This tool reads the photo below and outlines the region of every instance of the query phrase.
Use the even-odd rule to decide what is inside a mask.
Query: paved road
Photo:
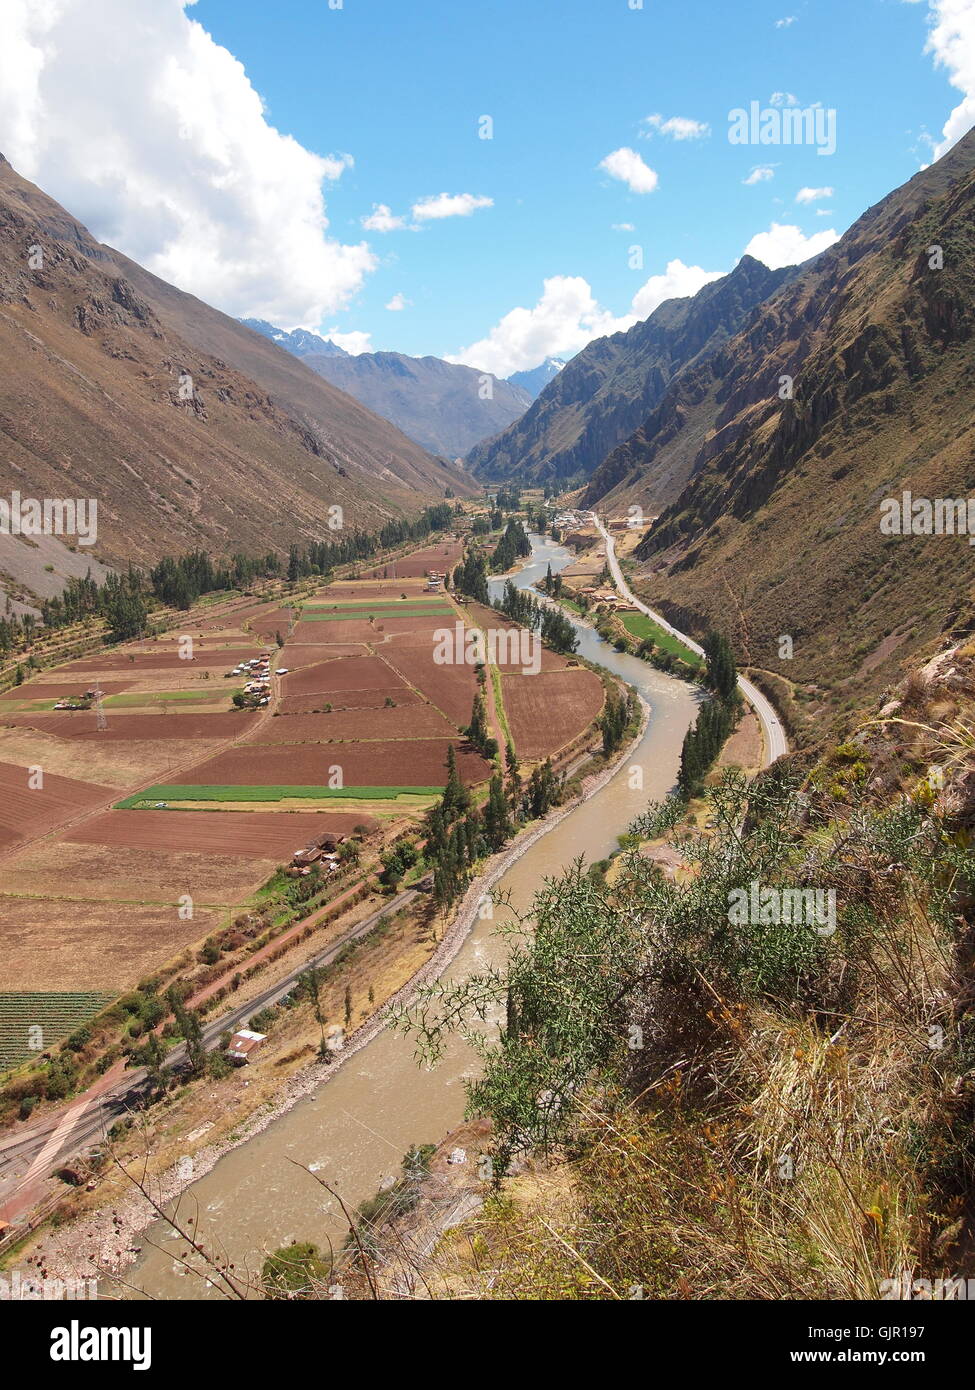
[[[789,750],[787,736],[773,705],[753,683],[739,675],[738,687],[742,695],[753,707],[762,727],[765,749],[765,766],[769,765]],[[590,513],[593,522],[605,541],[607,562],[614,582],[620,594],[637,608],[699,655],[704,656],[703,648],[691,638],[674,627],[660,614],[640,601],[628,587],[615,553],[615,542],[607,529],[595,513]]]

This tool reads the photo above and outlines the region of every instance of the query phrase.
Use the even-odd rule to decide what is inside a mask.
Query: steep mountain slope
[[[791,269],[773,271],[746,255],[730,274],[709,284],[693,297],[665,301],[646,319],[625,332],[595,340],[574,357],[544,389],[530,410],[504,433],[472,450],[466,462],[475,474],[490,479],[517,477],[539,482],[586,481],[613,448],[632,433],[659,402],[674,375],[694,359],[713,350],[741,329],[755,308],[795,271]]]
[[[391,515],[416,510],[450,486],[463,492],[466,480],[272,343],[94,241],[84,226],[0,160],[0,496],[98,499],[98,543],[77,553],[111,563],[152,560],[163,552],[200,545],[221,552],[265,549],[323,533],[332,504],[344,507],[346,523],[372,527]],[[0,571],[9,582],[27,576],[35,547],[22,537],[0,536]],[[64,543],[51,537],[51,551],[64,551],[64,573],[69,569]],[[49,560],[60,571],[57,552]]]
[[[332,342],[302,329],[286,332],[261,319],[241,321],[306,362],[311,369],[388,420],[429,451],[445,458],[456,458],[466,453],[474,444],[498,432],[520,416],[532,401],[528,391],[516,385],[465,366],[451,364],[435,357],[414,358],[394,351],[351,355]]]
[[[519,371],[511,374],[507,379],[508,382],[525,390],[531,398],[535,399],[549,382],[565,365],[565,360],[551,357],[546,357],[544,361],[533,369]]]
[[[652,504],[661,480],[690,467],[693,476],[678,498],[664,510],[636,552],[643,565],[643,591],[691,631],[722,625],[733,638],[740,658],[798,684],[797,718],[881,689],[902,661],[948,632],[969,629],[973,622],[972,551],[964,535],[884,534],[880,507],[885,498],[965,499],[975,492],[975,133],[970,133],[948,155],[872,208],[838,241],[767,302],[734,340],[683,376],[626,448],[627,469],[642,471],[643,496]],[[793,378],[793,399],[779,399],[781,378]]]

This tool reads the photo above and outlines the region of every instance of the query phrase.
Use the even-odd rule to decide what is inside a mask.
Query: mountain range
[[[948,635],[970,632],[975,622],[971,548],[964,535],[925,534],[925,505],[975,494],[975,134],[971,131],[949,153],[864,213],[839,241],[794,273],[758,307],[738,335],[679,374],[649,418],[597,470],[583,495],[587,504],[610,510],[634,501],[660,514],[637,550],[645,593],[692,631],[720,624],[732,635],[741,659],[774,674],[786,701],[796,698],[795,720],[813,725],[824,707],[838,710],[884,688],[901,663],[923,654]],[[883,503],[907,492],[921,504],[914,534],[893,534],[882,528]]]
[[[566,487],[586,481],[615,446],[626,440],[661,400],[673,376],[690,363],[716,349],[744,325],[752,311],[793,273],[790,269],[773,271],[747,255],[730,274],[705,286],[695,297],[666,300],[647,318],[626,331],[592,341],[550,380],[529,410],[501,434],[471,450],[466,463],[475,474],[491,482],[511,478]]]
[[[321,536],[333,506],[343,507],[345,524],[373,528],[392,516],[414,514],[429,500],[471,491],[471,480],[315,373],[304,361],[99,242],[67,212],[0,158],[0,496],[18,489],[24,497],[98,499],[97,544],[82,550],[57,537],[0,536],[0,583],[9,595],[42,594],[91,563],[151,562],[167,551],[203,547],[220,554],[262,551]]]
[[[282,330],[263,320],[249,319],[241,321],[304,361],[309,368],[392,423],[429,452],[445,458],[460,458],[483,438],[497,433],[524,412],[531,402],[529,391],[490,374],[431,356],[416,358],[397,352],[349,354],[338,345],[304,329]]]

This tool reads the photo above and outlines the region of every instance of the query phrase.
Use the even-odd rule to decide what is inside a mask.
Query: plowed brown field
[[[42,788],[32,790],[28,785],[28,768],[8,763],[0,763],[0,833],[6,832],[6,839],[40,834],[89,807],[94,807],[114,796],[110,787],[45,773]]]
[[[318,834],[348,835],[359,824],[373,830],[377,823],[368,814],[307,812],[256,812],[150,811],[112,811],[93,818],[64,838],[72,843],[123,846],[136,849],[185,851],[251,858],[285,860]]]
[[[282,715],[298,715],[322,710],[326,704],[331,704],[334,710],[357,709],[375,709],[384,707],[387,699],[391,699],[396,706],[402,705],[414,707],[422,703],[422,697],[405,685],[390,685],[376,688],[342,690],[326,694],[314,692],[283,698],[278,707]],[[396,674],[390,671],[388,679],[394,679]]]
[[[249,712],[138,714],[120,713],[107,709],[107,728],[100,731],[96,728],[94,711],[60,714],[47,712],[0,715],[2,726],[29,727],[44,733],[72,739],[102,743],[120,741],[142,741],[166,738],[181,739],[212,739],[217,743],[245,734],[255,715]]]
[[[449,740],[427,740],[331,745],[262,746],[250,745],[233,748],[180,774],[181,785],[327,785],[334,766],[341,766],[343,786],[443,786]],[[472,750],[461,750],[456,740],[458,768],[465,782],[481,781],[490,773],[484,760]]]
[[[436,664],[433,658],[434,650],[432,641],[428,647],[410,647],[391,645],[382,652],[388,664],[419,690],[455,723],[462,726],[469,723],[477,682],[473,666]]]
[[[527,675],[510,674],[503,677],[502,686],[503,701],[518,755],[524,759],[544,758],[558,751],[584,730],[602,708],[604,693],[602,683],[594,673],[584,668],[572,668],[567,670]]]
[[[385,740],[400,739],[457,738],[458,730],[432,705],[414,703],[373,709],[337,710],[327,713],[286,715],[268,720],[253,741],[255,745],[284,744],[311,742],[326,743],[332,740]]]
[[[396,674],[377,656],[357,656],[314,664],[291,673],[282,679],[282,690],[285,697],[308,693],[328,693],[358,689],[368,689],[383,686],[394,686],[398,683]]]

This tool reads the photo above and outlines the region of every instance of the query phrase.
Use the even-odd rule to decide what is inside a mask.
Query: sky
[[[389,350],[440,356],[503,375],[577,352],[594,337],[628,327],[673,294],[692,294],[748,252],[774,266],[800,261],[830,245],[864,210],[945,150],[975,123],[975,0],[453,0],[3,0],[0,4],[0,152],[105,241],[224,312],[322,332],[350,351]],[[781,134],[784,112],[800,112],[804,142],[752,143],[752,126],[729,138],[753,103],[767,135]]]

